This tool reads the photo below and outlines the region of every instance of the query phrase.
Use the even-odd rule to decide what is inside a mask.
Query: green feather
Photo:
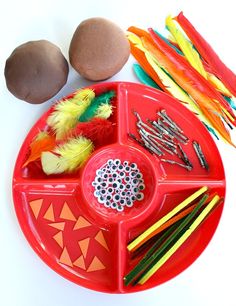
[[[98,110],[99,107],[103,104],[110,104],[111,100],[111,99],[115,97],[115,92],[113,91],[108,91],[94,98],[92,102],[85,112],[79,117],[79,121],[82,122],[86,122],[93,118],[97,114]]]
[[[133,63],[133,68],[136,75],[141,82],[142,83],[149,86],[162,90],[148,75],[139,64],[135,63],[134,65]]]

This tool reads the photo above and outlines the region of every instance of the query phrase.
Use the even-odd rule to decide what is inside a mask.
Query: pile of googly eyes
[[[120,212],[124,211],[125,207],[131,208],[134,204],[135,201],[139,201],[143,200],[144,196],[143,192],[142,192],[145,188],[144,182],[142,174],[138,168],[136,163],[131,163],[128,161],[121,162],[121,160],[117,159],[109,159],[103,166],[96,171],[96,175],[92,185],[95,189],[94,194],[100,204],[104,205],[104,207],[109,208],[116,210]]]

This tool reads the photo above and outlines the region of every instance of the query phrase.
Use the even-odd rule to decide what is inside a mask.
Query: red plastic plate
[[[190,112],[176,100],[165,94],[152,88],[141,85],[130,83],[116,82],[118,83],[104,83],[93,86],[97,94],[113,89],[117,92],[112,120],[116,125],[115,132],[108,145],[96,150],[83,168],[75,175],[45,176],[39,168],[30,168],[22,170],[22,165],[26,157],[29,145],[39,130],[44,128],[46,124],[46,119],[51,110],[44,114],[31,130],[25,140],[20,151],[15,168],[13,182],[13,192],[15,208],[21,227],[31,246],[44,262],[61,275],[73,282],[94,290],[111,293],[123,293],[139,291],[154,287],[176,276],[196,260],[203,251],[214,234],[222,212],[223,204],[217,207],[209,217],[191,236],[184,244],[163,266],[158,272],[143,285],[125,287],[123,283],[123,277],[138,262],[131,259],[126,247],[128,242],[138,235],[181,201],[201,186],[206,185],[221,196],[225,196],[225,177],[221,159],[215,143],[201,122]],[[142,118],[155,119],[156,111],[164,107],[170,116],[179,124],[191,140],[196,140],[200,143],[210,167],[209,173],[201,167],[190,144],[184,148],[194,165],[194,169],[190,172],[177,166],[160,163],[159,159],[128,138],[127,132],[136,133],[135,118],[132,111],[137,110]],[[95,176],[95,171],[110,158],[116,158],[136,162],[144,177],[146,187],[144,191],[144,200],[121,213],[110,209],[106,209],[98,203],[94,196],[91,184]]]

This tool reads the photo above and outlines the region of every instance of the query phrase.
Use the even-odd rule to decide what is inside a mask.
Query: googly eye
[[[105,201],[107,202],[104,202],[104,206],[108,208],[109,206],[110,208],[111,204],[109,201]]]
[[[130,182],[130,180],[131,180],[129,176],[127,176],[124,178],[125,182]]]
[[[94,195],[97,199],[100,195],[100,193],[97,189],[94,193]]]
[[[136,197],[138,201],[140,201],[144,199],[144,194],[140,192],[141,193],[138,193]]]
[[[131,183],[133,186],[137,186],[139,184],[139,180],[135,178],[136,179],[133,179]]]
[[[139,191],[139,188],[137,187],[132,187],[132,190],[131,188],[132,193],[136,195]]]
[[[145,185],[144,184],[140,184],[138,188],[140,189],[138,190],[142,190],[141,191],[145,189]]]
[[[119,171],[122,171],[123,169],[123,165],[121,163],[118,167]]]
[[[139,172],[138,174],[137,172],[136,178],[138,179],[142,179],[143,175]]]
[[[129,201],[126,202],[126,206],[128,207],[132,207],[133,206],[133,202],[129,200]]]
[[[130,190],[131,189],[131,185],[130,184],[126,184],[125,188],[126,186],[126,189]]]
[[[130,172],[130,169],[132,169],[128,166],[126,166],[124,170],[126,171],[124,172],[128,172],[126,173]]]
[[[108,174],[105,172],[102,176],[103,179],[107,179],[108,178]]]
[[[103,188],[100,192],[100,193],[102,196],[106,195],[107,191],[104,189]]]
[[[111,201],[112,199],[112,197],[109,193],[106,197],[107,202],[108,201]]]
[[[95,180],[96,183],[101,183],[103,181],[101,177],[96,177]]]
[[[124,211],[124,207],[122,206],[118,206],[117,209],[118,212],[120,212]]]
[[[111,167],[111,170],[114,171],[117,169],[117,166],[113,164]]]
[[[113,197],[113,201],[115,202],[119,202],[120,200],[120,195],[119,194],[115,194]]]
[[[131,162],[130,167],[132,170],[136,170],[137,168],[137,164],[136,163],[132,163]]]
[[[120,159],[115,159],[114,162],[115,165],[119,166],[121,163]]]
[[[107,187],[107,184],[104,180],[101,184],[102,187],[105,188]]]
[[[112,194],[114,190],[112,189],[114,188],[110,187],[107,189],[107,193]]]
[[[113,177],[109,177],[108,180],[109,183],[113,183],[114,181]]]
[[[116,179],[118,176],[118,175],[115,171],[112,175],[112,177]]]
[[[92,183],[93,188],[94,187],[98,184],[94,181]]]
[[[98,169],[97,171],[96,169],[96,174],[97,176],[101,176],[103,172],[102,170]]]
[[[129,165],[129,161],[124,161],[123,164],[124,166],[128,166]]]
[[[111,202],[111,208],[113,209],[117,209],[118,206],[117,203],[113,202],[112,204]]]
[[[126,192],[126,196],[130,197],[131,195],[131,191],[129,190],[127,191]]]
[[[121,171],[119,174],[119,177],[124,178],[125,176],[125,172]]]
[[[101,204],[103,204],[105,202],[105,198],[103,196],[99,196],[98,198],[98,202]]]
[[[119,189],[120,187],[120,183],[118,181],[114,181],[116,182],[113,182],[112,187],[115,189]]]
[[[135,173],[137,172],[132,171],[130,173],[130,177],[134,178],[134,176],[135,178],[137,174]]]
[[[110,159],[107,161],[107,165],[112,165],[113,163],[113,161],[114,160]]]
[[[119,201],[120,205],[125,206],[126,204],[126,203],[125,199],[120,199],[120,203]]]

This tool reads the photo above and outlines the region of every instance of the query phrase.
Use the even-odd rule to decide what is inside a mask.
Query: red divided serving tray
[[[13,194],[16,213],[22,229],[31,246],[46,264],[61,275],[77,284],[94,290],[111,293],[124,293],[140,291],[156,286],[176,276],[196,260],[210,241],[216,229],[223,209],[223,205],[218,206],[208,218],[190,237],[179,249],[144,285],[130,286],[124,286],[123,278],[138,261],[131,258],[127,249],[127,244],[189,195],[202,186],[206,185],[221,196],[225,196],[225,177],[221,159],[215,143],[202,123],[189,111],[177,101],[166,94],[146,86],[130,83],[117,82],[113,83],[103,83],[92,86],[97,94],[110,90],[115,90],[117,94],[114,103],[114,112],[111,119],[115,124],[115,132],[108,145],[94,151],[92,155],[83,168],[73,175],[47,176],[39,169],[22,169],[30,143],[36,134],[46,126],[46,120],[52,109],[43,115],[30,131],[23,144],[16,163],[13,180]],[[137,111],[143,119],[155,119],[157,110],[162,108],[180,125],[188,137],[199,142],[210,167],[208,172],[200,166],[199,162],[190,144],[183,148],[194,164],[192,172],[175,165],[164,164],[155,156],[151,154],[128,137],[128,131],[136,135],[136,119],[133,114],[133,110]],[[139,202],[135,202],[133,207],[122,212],[106,208],[98,203],[93,193],[92,181],[94,180],[96,170],[107,162],[109,158],[132,161],[136,163],[143,174],[146,187],[144,191],[144,199]]]

